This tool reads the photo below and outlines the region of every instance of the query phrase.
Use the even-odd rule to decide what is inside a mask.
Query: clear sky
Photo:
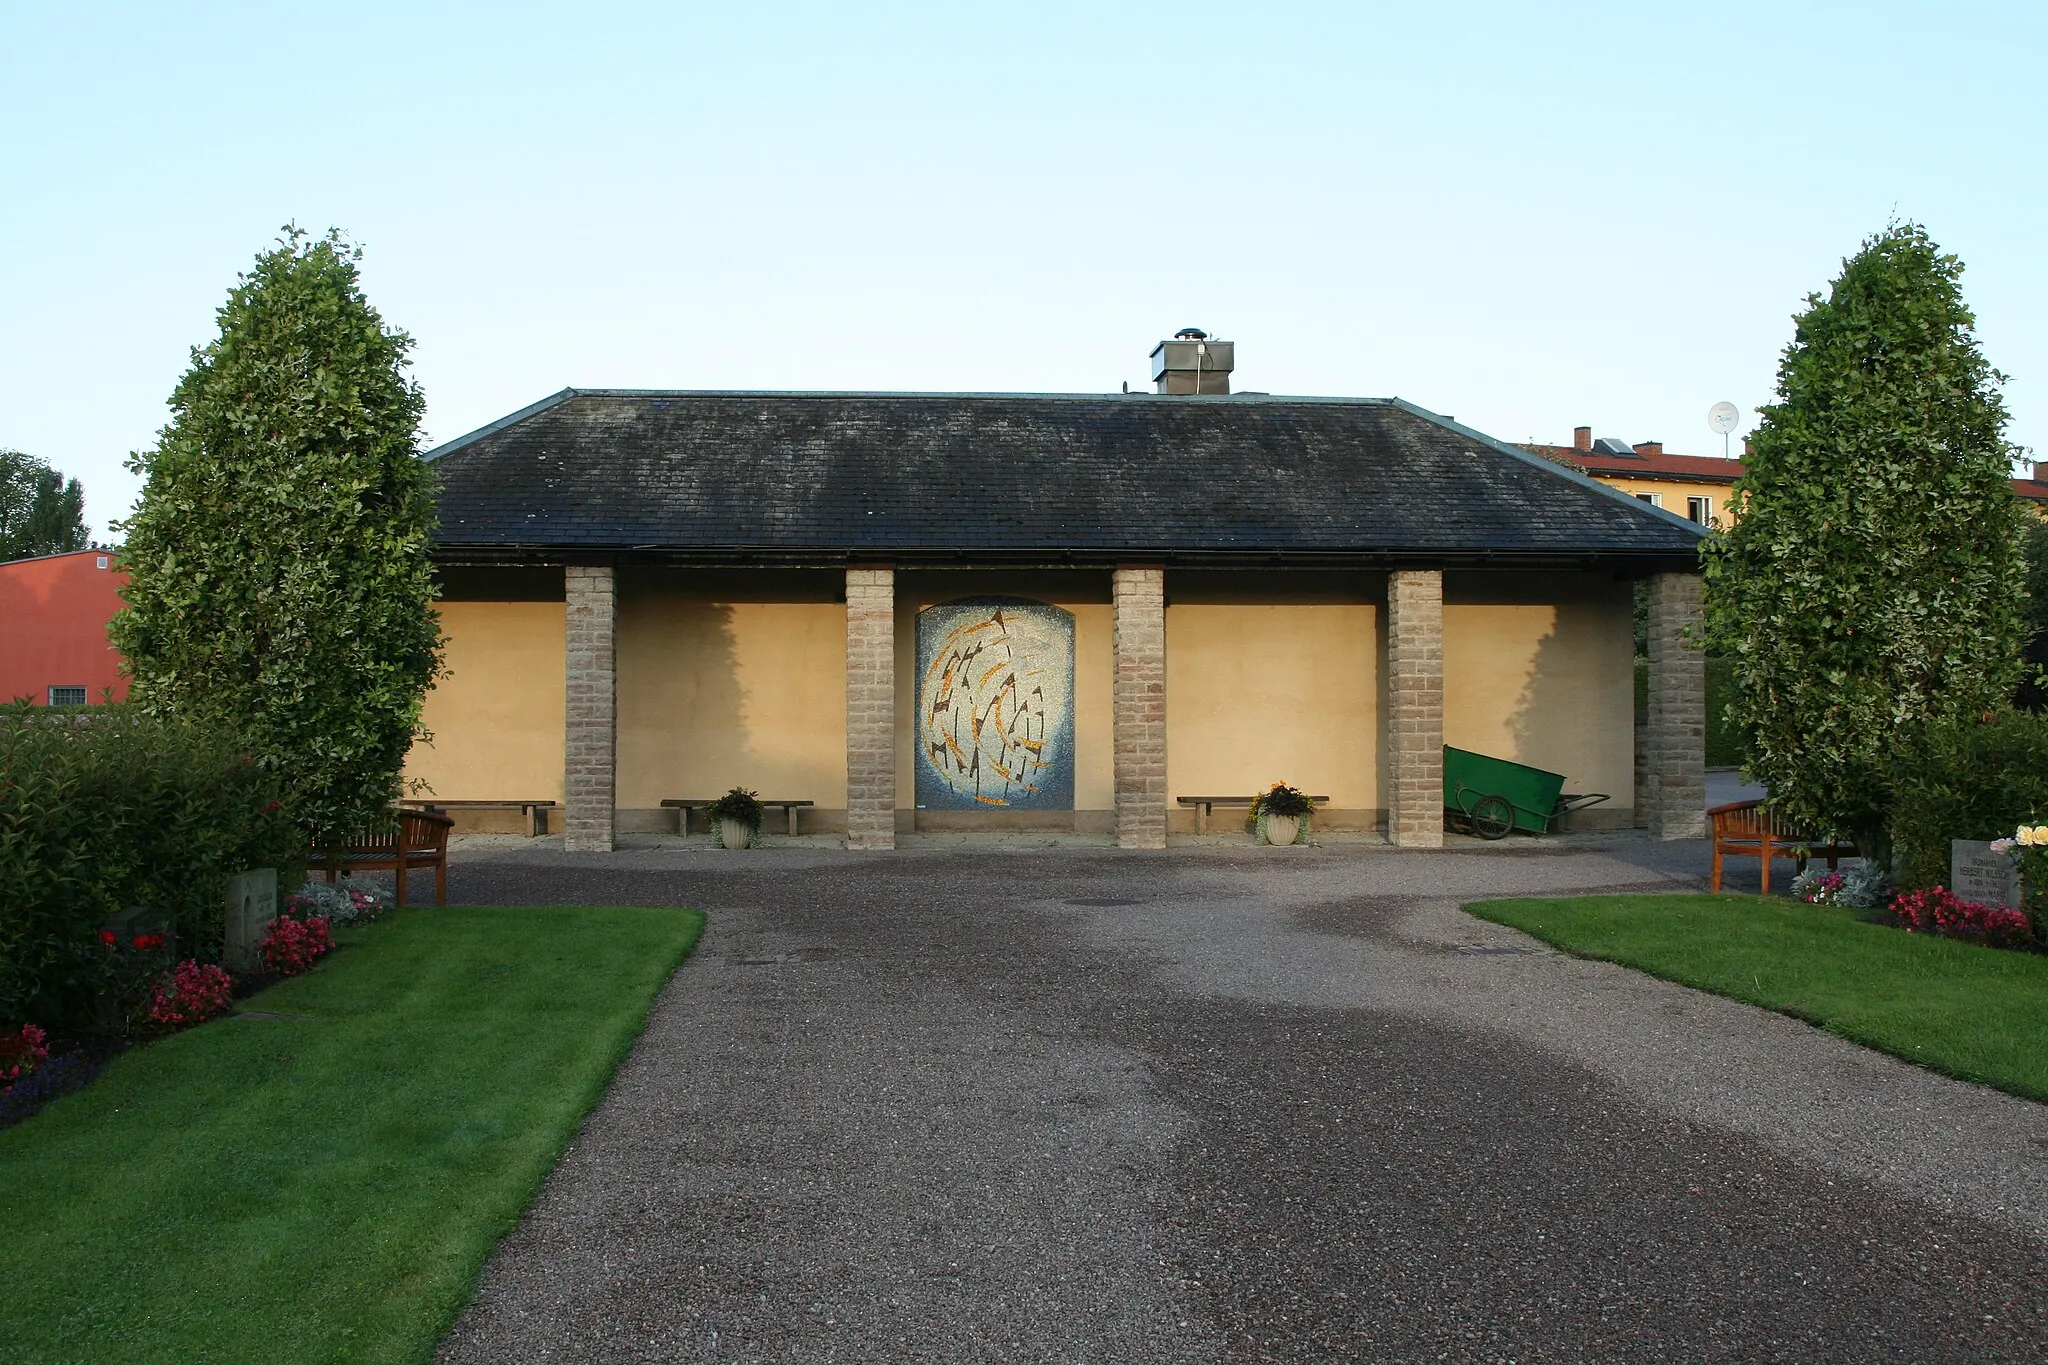
[[[1705,410],[1767,402],[1794,310],[1892,216],[1919,220],[1968,266],[1963,283],[1990,361],[2010,374],[2011,438],[2048,449],[2048,266],[2042,247],[2047,4],[1216,4],[93,5],[13,0],[0,11],[0,439],[83,479],[96,529],[128,510],[139,484],[121,465],[167,421],[166,399],[232,283],[284,223],[343,228],[366,248],[365,289],[388,323],[414,334],[430,442],[451,438],[564,387],[1101,391],[1141,385],[1154,341],[1191,324],[1238,342],[1237,387],[1285,393],[1401,396],[1508,440],[1568,440],[1574,425],[1684,453],[1719,453]]]

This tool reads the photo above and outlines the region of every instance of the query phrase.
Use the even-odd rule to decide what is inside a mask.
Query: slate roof
[[[1183,563],[1276,562],[1375,564],[1626,561],[1638,567],[1691,567],[1700,531],[1688,521],[1400,400],[1225,396],[667,392],[570,389],[429,453],[441,479],[439,553],[445,562],[557,563],[585,559],[792,562],[869,555],[906,562],[1063,560],[1142,556]]]

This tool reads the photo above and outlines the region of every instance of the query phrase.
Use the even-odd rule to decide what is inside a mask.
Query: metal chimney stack
[[[1173,339],[1160,341],[1151,354],[1152,372],[1156,393],[1170,395],[1226,395],[1230,393],[1230,376],[1234,366],[1234,342],[1212,340],[1201,329],[1187,328],[1177,333]]]

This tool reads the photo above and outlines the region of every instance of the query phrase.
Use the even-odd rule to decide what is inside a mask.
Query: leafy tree
[[[220,332],[194,359],[170,400],[174,415],[155,448],[130,460],[147,481],[136,512],[125,524],[126,607],[110,630],[133,675],[131,699],[150,711],[225,719],[239,726],[258,762],[280,774],[290,807],[325,843],[384,818],[419,725],[423,694],[441,670],[430,549],[435,516],[430,470],[417,456],[421,391],[406,375],[411,337],[388,329],[358,288],[361,251],[332,231],[319,241],[289,226],[276,248],[261,255],[218,312]]]
[[[2035,712],[2048,710],[2048,522],[2038,517],[2024,517],[2023,546],[2026,585],[2028,596],[2025,631],[2027,639],[2024,654],[2027,669],[2016,700],[2022,707]]]
[[[1709,635],[1736,670],[1730,717],[1746,740],[1748,773],[1771,786],[1774,806],[1810,829],[1848,834],[1869,854],[1887,860],[1888,757],[1931,723],[1947,724],[2006,708],[2020,676],[2025,598],[2020,508],[2010,490],[2002,380],[1981,355],[1959,285],[1962,262],[1941,252],[1918,224],[1895,225],[1864,243],[1823,298],[1811,295],[1779,367],[1777,402],[1763,409],[1731,529],[1704,546]]]
[[[89,547],[89,534],[83,518],[84,500],[82,487],[77,479],[67,480],[41,460],[12,449],[0,448],[0,561],[71,552]]]

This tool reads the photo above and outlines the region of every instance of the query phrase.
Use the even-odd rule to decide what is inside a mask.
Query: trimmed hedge
[[[1896,755],[1891,770],[1892,800],[1889,821],[1898,883],[1908,889],[1923,889],[1949,881],[1952,839],[1989,840],[2012,835],[2018,824],[2048,821],[2048,716],[2016,710],[1995,714],[1991,719],[1929,727],[1916,742]]]
[[[214,727],[151,717],[122,705],[58,711],[19,703],[0,708],[0,1030],[26,1023],[73,1030],[93,1027],[96,1003],[110,985],[110,962],[99,933],[114,913],[140,905],[161,912],[175,933],[177,955],[217,962],[223,949],[226,877],[253,867],[278,867],[282,885],[294,885],[304,862],[305,835],[285,815],[276,779],[253,762],[233,735]]]

